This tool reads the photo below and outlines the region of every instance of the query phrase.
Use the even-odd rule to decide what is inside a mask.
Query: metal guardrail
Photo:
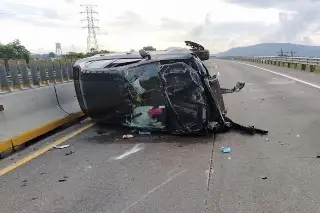
[[[31,60],[28,64],[23,60],[11,60],[7,61],[6,66],[3,60],[0,60],[0,92],[8,92],[14,89],[19,89],[36,87],[48,85],[50,83],[57,83],[68,82],[73,80],[73,75],[72,68],[74,61],[68,60],[54,60],[56,61],[48,60]]]
[[[297,57],[289,57],[269,56],[256,56],[252,57],[242,56],[240,57],[232,57],[238,60],[261,63],[277,65],[280,66],[280,62],[284,66],[286,63],[289,68],[293,65],[297,68],[298,64],[301,64],[301,70],[306,70],[307,64],[310,68],[310,72],[314,72],[316,68],[316,66],[320,66],[320,58]]]

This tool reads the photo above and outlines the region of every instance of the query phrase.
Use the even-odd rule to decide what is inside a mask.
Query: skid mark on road
[[[269,72],[286,78],[302,83],[315,88],[320,89],[320,86],[316,84],[305,81],[288,75],[276,72],[272,70],[268,69],[253,65],[245,63],[239,62],[234,62],[237,63],[253,67]]]
[[[163,182],[159,185],[155,187],[142,196],[141,198],[134,202],[123,210],[122,213],[123,213],[127,212],[130,208],[136,205],[141,201],[146,198],[151,194],[158,190],[159,189],[163,187],[170,182],[176,178],[180,175],[187,171],[187,169],[184,170],[174,175]]]
[[[130,155],[135,153],[143,149],[144,149],[144,145],[142,144],[137,144],[129,150],[122,154],[117,157],[113,158],[116,160],[120,160],[125,158]]]

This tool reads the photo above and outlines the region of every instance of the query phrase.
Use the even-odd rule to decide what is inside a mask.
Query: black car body
[[[225,116],[225,107],[219,82],[216,76],[211,76],[199,57],[191,50],[184,48],[170,48],[164,51],[154,51],[148,53],[144,51],[136,52],[114,53],[82,59],[76,62],[73,67],[75,87],[79,103],[83,112],[99,123],[118,125],[139,129],[169,132],[175,134],[195,134],[230,128],[231,124]]]

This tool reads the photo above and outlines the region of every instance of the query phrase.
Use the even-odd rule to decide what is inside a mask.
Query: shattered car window
[[[204,90],[198,72],[188,65],[181,62],[176,63],[160,65],[160,71],[161,79],[164,85],[164,92],[171,108],[176,119],[173,119],[171,124],[172,126],[171,128],[176,130],[177,132],[181,131],[183,132],[200,131],[204,127],[203,125],[206,120],[207,114]]]
[[[128,86],[129,96],[132,108],[132,113],[127,119],[125,125],[133,127],[148,128],[157,128],[161,129],[165,128],[166,118],[166,112],[165,101],[162,95],[158,72],[158,63],[152,63],[132,68],[125,71],[125,79],[129,82]]]

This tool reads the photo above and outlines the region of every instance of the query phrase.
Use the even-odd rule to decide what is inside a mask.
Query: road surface
[[[22,212],[84,212],[147,212],[177,212],[192,213],[199,212],[236,213],[319,212],[320,206],[320,159],[316,157],[320,155],[320,89],[291,79],[295,78],[316,85],[320,85],[319,76],[269,65],[251,64],[262,68],[254,67],[230,61],[212,59],[205,62],[211,72],[218,73],[222,87],[233,87],[237,81],[247,82],[242,92],[224,95],[229,117],[242,124],[250,125],[269,130],[269,135],[263,137],[259,135],[249,136],[234,132],[217,135],[215,141],[211,135],[204,137],[182,137],[166,135],[138,136],[124,141],[121,136],[128,131],[121,129],[113,129],[95,125],[88,127],[90,120],[85,120],[53,135],[47,137],[25,149],[7,158],[0,161],[0,199],[1,213]],[[47,150],[52,143],[69,144],[68,148]],[[231,147],[231,153],[220,153],[221,146]],[[266,70],[274,71],[281,74],[272,73]],[[81,128],[79,134],[74,133]]]

